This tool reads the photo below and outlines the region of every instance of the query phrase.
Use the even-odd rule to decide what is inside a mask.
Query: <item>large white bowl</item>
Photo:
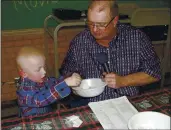
[[[170,130],[170,117],[164,114],[157,112],[148,111],[144,112],[140,112],[131,117],[129,121],[128,122],[128,127],[130,130],[135,129],[150,129],[148,130],[157,129],[163,129],[167,130],[166,129]]]
[[[81,84],[79,86],[73,87],[72,88],[74,93],[77,95],[84,97],[94,97],[99,95],[104,91],[106,84],[107,83],[103,82],[100,78],[92,78],[90,79],[86,79],[82,80]]]

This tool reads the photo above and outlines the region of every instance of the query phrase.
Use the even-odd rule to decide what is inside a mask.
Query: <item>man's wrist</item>
[[[128,86],[128,80],[127,76],[121,76],[120,81],[120,87],[124,87]]]

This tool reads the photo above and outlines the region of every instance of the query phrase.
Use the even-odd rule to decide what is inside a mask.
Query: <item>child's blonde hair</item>
[[[43,51],[34,47],[28,46],[24,47],[22,47],[18,53],[17,58],[16,56],[16,60],[18,67],[18,69],[21,69],[22,67],[21,62],[24,58],[24,61],[26,58],[26,60],[30,58],[30,57],[37,56],[43,56],[41,57],[45,58]]]

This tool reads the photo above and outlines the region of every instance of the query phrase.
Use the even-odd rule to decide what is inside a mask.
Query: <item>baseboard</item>
[[[6,36],[11,35],[17,35],[30,34],[35,34],[44,33],[44,29],[42,28],[35,28],[31,29],[26,29],[12,30],[6,30],[2,31],[2,36],[5,36],[8,35]]]

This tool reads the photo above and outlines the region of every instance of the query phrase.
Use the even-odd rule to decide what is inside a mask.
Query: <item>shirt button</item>
[[[64,91],[64,88],[63,88],[59,91]]]

